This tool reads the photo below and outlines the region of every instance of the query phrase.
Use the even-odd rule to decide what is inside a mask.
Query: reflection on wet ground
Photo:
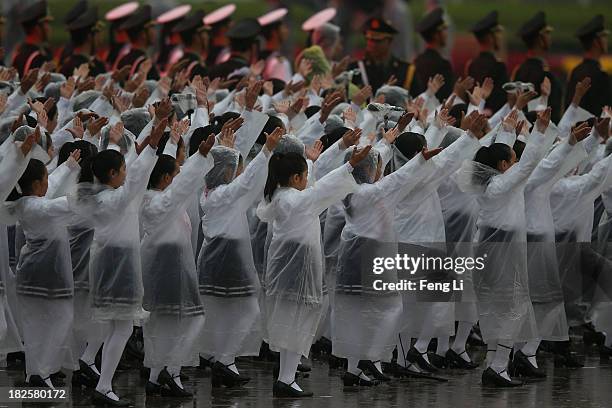
[[[118,394],[132,399],[137,407],[155,408],[244,407],[304,408],[315,407],[434,407],[483,407],[500,408],[521,407],[608,407],[612,405],[612,361],[600,358],[596,349],[578,350],[585,355],[585,368],[574,370],[554,368],[552,356],[544,354],[539,358],[549,377],[543,382],[531,383],[515,389],[483,388],[480,383],[481,370],[470,371],[448,370],[443,374],[450,378],[449,383],[439,383],[426,380],[396,380],[376,387],[344,389],[341,380],[342,370],[329,370],[327,362],[323,358],[312,361],[312,371],[308,378],[298,380],[302,387],[314,392],[314,398],[298,400],[272,398],[271,391],[273,381],[272,372],[274,363],[242,359],[238,362],[239,370],[253,379],[245,387],[236,389],[211,389],[209,373],[193,368],[184,371],[191,378],[183,384],[196,392],[193,399],[181,400],[158,397],[147,398],[144,391],[145,380],[141,380],[138,369],[120,372],[115,377],[115,389]],[[14,370],[0,371],[0,386],[9,386],[22,377],[22,373]],[[72,395],[72,406],[91,406],[89,392],[75,390]],[[472,350],[472,354],[479,362],[484,356],[484,349]],[[30,403],[22,406],[43,406]]]

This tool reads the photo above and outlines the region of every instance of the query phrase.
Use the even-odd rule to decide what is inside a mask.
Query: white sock
[[[201,357],[208,361],[209,361],[210,364],[214,364],[214,363],[216,360],[214,356],[207,354],[200,354]]]
[[[521,350],[527,357],[530,363],[536,368],[538,368],[536,357],[537,350],[541,341],[539,339],[532,341],[528,342],[523,346]]]
[[[47,385],[48,386],[52,389],[54,389],[54,386],[52,382],[50,377],[49,377],[44,380],[44,381]]]
[[[429,361],[427,353],[426,354],[431,338],[418,338],[414,345],[414,346],[420,354],[421,353],[423,358],[429,363]]]
[[[511,346],[498,343],[496,351],[492,362],[490,366],[495,372],[499,374],[506,379],[511,380],[506,370],[508,366],[510,351],[511,353],[512,348]]]
[[[297,367],[300,361],[301,355],[297,353],[289,351],[285,349],[281,349],[280,354],[280,365],[279,372],[278,381],[282,382],[288,385],[291,384],[292,388],[293,388],[299,391],[303,391],[295,382],[295,374],[297,370]]]
[[[383,373],[382,371],[382,367],[380,359],[379,361],[374,362],[374,365],[379,372],[379,373]]]
[[[104,343],[102,352],[101,375],[95,390],[115,400],[120,400],[112,391],[112,380],[116,369],[120,360],[126,344],[133,331],[133,321],[112,321],[110,331],[108,336]]]
[[[457,329],[456,334],[452,347],[452,349],[466,361],[471,362],[471,360],[468,354],[463,352],[466,350],[466,343],[471,331],[473,324],[470,322],[459,321]]]
[[[180,367],[170,367],[170,366],[166,368],[168,372],[171,376],[176,384],[182,389],[184,389],[180,377]]]
[[[239,372],[235,364],[235,358],[233,357],[223,357],[225,358],[220,358],[218,361],[222,363],[224,365],[230,370],[237,374],[239,374]]]
[[[159,385],[158,378],[163,368],[161,367],[153,367],[155,368],[150,368],[149,382],[153,383],[154,384]]]
[[[443,336],[445,337],[438,337],[437,340],[437,345],[436,354],[440,356],[445,357],[446,353],[449,349],[449,344],[450,340],[449,337]]]
[[[88,343],[84,352],[82,356],[81,355],[81,360],[87,364],[96,374],[100,375],[100,373],[95,365],[95,358],[98,351],[102,345],[102,341],[97,343]]]
[[[370,378],[361,370],[358,367],[359,360],[356,358],[354,358],[350,357],[352,358],[347,358],[348,362],[347,368],[347,372],[357,376],[362,379],[367,380],[365,381],[370,381]]]

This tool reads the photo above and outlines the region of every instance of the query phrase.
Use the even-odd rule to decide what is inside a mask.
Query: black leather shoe
[[[588,324],[589,325],[584,325],[583,338],[583,342],[585,346],[597,345],[600,346],[604,344],[605,340],[605,336],[603,333],[596,331],[592,325]]]
[[[73,371],[71,382],[74,387],[96,388],[98,380],[93,380],[88,376],[84,374],[81,370]]]
[[[161,393],[162,386],[158,384],[155,384],[148,380],[145,388],[145,392],[147,396],[159,396]]]
[[[119,400],[115,400],[107,396],[107,395],[113,391],[108,391],[105,395],[96,390],[92,395],[92,399],[93,405],[100,406],[128,407],[132,405],[132,402],[130,400],[121,398]]]
[[[347,367],[347,359],[337,357],[332,354],[330,354],[328,358],[328,362],[330,370],[331,369],[346,369]]]
[[[499,374],[490,367],[483,371],[482,378],[482,386],[507,387],[517,387],[523,385],[522,381],[512,379],[508,380],[502,376],[500,374],[506,371],[505,369]]]
[[[606,346],[602,344],[600,347],[600,357],[604,358],[608,358],[612,356],[612,348]]]
[[[91,368],[95,367],[95,363],[89,365],[83,361],[79,359],[79,362],[80,372],[87,377],[97,382],[99,378],[100,377],[98,373]]]
[[[423,356],[427,354],[427,351],[421,354],[413,345],[409,350],[406,356],[406,360],[411,363],[415,364],[421,369],[428,372],[436,372],[439,370],[427,361]]]
[[[53,379],[62,379],[62,380],[66,378],[66,373],[65,375],[62,371],[58,371],[58,372],[51,374],[50,378],[51,377]]]
[[[312,369],[310,365],[309,364],[299,363],[297,369],[298,372],[311,372]]]
[[[161,389],[161,396],[174,397],[185,398],[194,396],[193,394],[181,387],[174,381],[174,377],[170,375],[170,374],[165,367],[158,376],[158,383],[164,386]]]
[[[368,376],[372,377],[376,380],[386,382],[392,380],[382,372],[378,370],[375,363],[379,361],[372,362],[371,360],[360,360],[358,364],[358,368],[363,371],[366,372]]]
[[[377,382],[370,380],[366,380],[360,377],[360,375],[356,375],[349,372],[346,372],[343,377],[343,382],[345,387],[352,386],[362,386],[369,387],[377,385]]]
[[[37,375],[31,375],[29,381],[26,381],[26,386],[31,387],[36,387],[49,388],[49,387],[45,381],[41,376]]]
[[[527,356],[519,349],[514,355],[514,357],[510,365],[510,375],[513,377],[517,377],[532,378],[539,379],[546,378],[545,372],[539,368],[536,368],[527,358],[532,356]]]
[[[444,357],[434,353],[428,355],[431,364],[435,367],[439,369],[443,369],[447,368],[448,364],[446,357]]]
[[[222,385],[227,387],[242,386],[250,381],[249,377],[242,376],[229,369],[228,367],[218,361],[214,363],[212,369],[211,382],[213,387],[219,387]]]
[[[297,398],[312,397],[314,393],[305,391],[299,391],[295,389],[291,386],[295,381],[290,384],[286,384],[280,381],[276,381],[273,386],[273,396],[279,398]]]
[[[585,366],[577,357],[573,355],[568,351],[568,352],[561,354],[554,354],[554,366],[558,368],[581,368]]]
[[[212,361],[211,362],[212,358],[210,360],[203,357],[199,355],[199,359],[200,363],[198,367],[198,369],[202,369],[203,370],[208,369],[206,368],[212,369],[214,363]]]
[[[453,349],[449,349],[446,354],[447,363],[450,368],[461,369],[466,369],[470,370],[478,367],[478,364],[471,361],[469,362],[465,360],[460,356],[463,354],[468,352],[464,350],[462,353],[456,353]]]

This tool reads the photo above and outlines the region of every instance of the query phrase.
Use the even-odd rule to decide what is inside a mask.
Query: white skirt
[[[198,341],[204,326],[204,315],[198,315],[180,318],[176,315],[162,314],[153,312],[143,326],[144,347],[145,351],[144,366],[148,368],[194,366],[199,365],[198,346]]]
[[[206,316],[199,349],[202,354],[214,356],[217,360],[230,359],[239,356],[258,356],[262,339],[261,326],[261,315],[257,295],[242,297],[221,297],[202,295],[200,297],[204,306]]]
[[[334,329],[332,341],[333,355],[338,357],[353,358],[376,361],[390,358],[396,342],[396,336],[398,332],[398,326],[403,310],[401,296],[396,296],[348,295],[336,292],[333,308],[333,325]]]
[[[400,322],[401,332],[403,336],[411,338],[427,338],[448,337],[454,335],[454,324],[455,318],[454,303],[450,302],[423,302],[417,301],[415,293],[411,291],[402,291],[402,298],[403,308],[402,317],[402,321]]]
[[[570,339],[568,334],[569,328],[567,321],[564,303],[560,302],[557,303],[551,302],[545,303],[533,303],[533,308],[539,336],[542,340],[549,341],[566,341]]]
[[[311,304],[299,303],[281,298],[276,296],[267,296],[265,301],[266,303],[266,314],[265,319],[269,346],[272,351],[280,352],[283,349],[308,357],[309,352],[322,314],[322,303]]]
[[[5,295],[0,295],[0,361],[4,362],[7,354],[13,352],[23,351],[23,347],[21,339],[19,335],[17,327],[9,306]]]
[[[38,375],[45,378],[63,368],[74,370],[78,369],[78,357],[72,356],[72,345],[73,299],[51,299],[17,295],[17,300],[19,305],[23,328],[26,359],[26,374],[31,375]]]

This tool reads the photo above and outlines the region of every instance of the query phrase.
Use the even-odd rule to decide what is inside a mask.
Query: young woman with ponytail
[[[273,387],[273,395],[279,397],[303,397],[312,396],[311,392],[303,391],[295,382],[295,373],[302,355],[307,356],[314,338],[322,311],[322,285],[323,263],[319,215],[331,205],[355,190],[357,185],[352,175],[353,168],[368,156],[371,146],[367,146],[359,150],[355,149],[348,162],[324,176],[308,189],[308,166],[303,156],[295,153],[275,154],[270,159],[268,177],[264,191],[264,199],[257,209],[257,216],[263,221],[272,224],[273,236],[268,250],[265,280],[265,307],[267,340],[271,350],[280,352],[280,368],[278,378]]]

